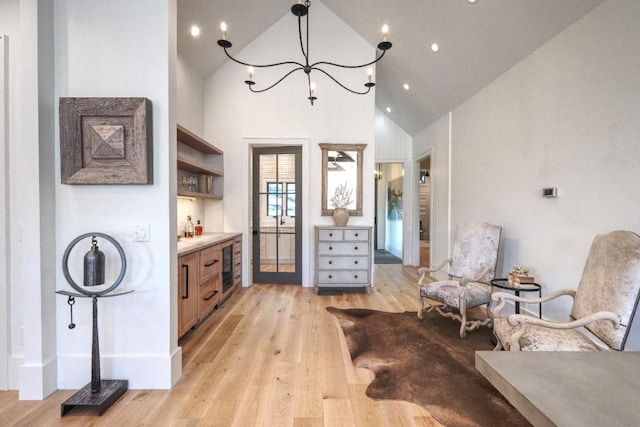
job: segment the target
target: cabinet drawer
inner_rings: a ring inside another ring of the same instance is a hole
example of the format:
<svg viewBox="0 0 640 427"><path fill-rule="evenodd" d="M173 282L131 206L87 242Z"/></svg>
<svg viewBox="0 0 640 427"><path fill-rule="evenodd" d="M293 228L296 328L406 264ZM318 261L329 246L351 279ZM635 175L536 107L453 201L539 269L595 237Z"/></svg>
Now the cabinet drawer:
<svg viewBox="0 0 640 427"><path fill-rule="evenodd" d="M318 255L369 255L369 247L368 242L344 243L340 242L336 243L323 242L318 244Z"/></svg>
<svg viewBox="0 0 640 427"><path fill-rule="evenodd" d="M318 271L318 284L361 284L365 285L368 284L368 271L364 270L336 270L334 271L329 270L325 271Z"/></svg>
<svg viewBox="0 0 640 427"><path fill-rule="evenodd" d="M219 289L218 284L220 275L216 275L216 276L202 283L199 287L199 304L198 309L200 319L201 318L214 308L219 301Z"/></svg>
<svg viewBox="0 0 640 427"><path fill-rule="evenodd" d="M218 245L211 247L201 250L200 255L200 282L202 283L208 280L220 272L220 249Z"/></svg>
<svg viewBox="0 0 640 427"><path fill-rule="evenodd" d="M368 268L368 257L364 256L350 256L342 257L320 256L318 259L318 269L347 269L364 268Z"/></svg>
<svg viewBox="0 0 640 427"><path fill-rule="evenodd" d="M350 229L344 231L344 240L347 241L365 241L365 242L369 240L368 230L357 229L357 230Z"/></svg>
<svg viewBox="0 0 640 427"><path fill-rule="evenodd" d="M344 236L343 230L335 229L325 229L321 230L318 230L318 239L321 241L342 241Z"/></svg>

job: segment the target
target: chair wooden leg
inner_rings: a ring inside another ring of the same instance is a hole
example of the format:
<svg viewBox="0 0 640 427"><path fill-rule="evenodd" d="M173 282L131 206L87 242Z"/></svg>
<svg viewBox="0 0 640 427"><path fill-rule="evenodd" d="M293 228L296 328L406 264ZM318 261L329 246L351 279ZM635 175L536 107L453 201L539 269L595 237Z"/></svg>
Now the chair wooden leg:
<svg viewBox="0 0 640 427"><path fill-rule="evenodd" d="M465 299L461 297L460 299L459 297L459 309L461 320L460 335L461 339L466 337L467 323L466 302Z"/></svg>
<svg viewBox="0 0 640 427"><path fill-rule="evenodd" d="M461 315L461 319L460 336L461 338L465 338L466 336L467 324L467 320L466 307L461 307L460 311Z"/></svg>
<svg viewBox="0 0 640 427"><path fill-rule="evenodd" d="M503 348L503 346L499 338L494 334L494 336L496 339L496 344L493 350L494 351L501 351Z"/></svg>
<svg viewBox="0 0 640 427"><path fill-rule="evenodd" d="M424 297L420 296L420 307L417 314L417 318L421 320L423 319L424 303Z"/></svg>

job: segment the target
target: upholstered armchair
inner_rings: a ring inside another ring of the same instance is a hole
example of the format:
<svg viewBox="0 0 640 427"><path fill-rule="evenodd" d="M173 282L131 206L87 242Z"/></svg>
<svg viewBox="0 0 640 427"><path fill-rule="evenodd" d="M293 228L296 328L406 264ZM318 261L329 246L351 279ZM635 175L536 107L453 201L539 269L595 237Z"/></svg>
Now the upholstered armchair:
<svg viewBox="0 0 640 427"><path fill-rule="evenodd" d="M595 351L604 349L615 350L624 350L627 339L638 304L640 292L640 237L631 231L613 231L612 233L595 236L585 264L580 282L576 290L569 289L556 291L542 298L524 298L501 292L494 293L492 299L498 302L492 310L494 321L494 334L498 340L495 350L505 349L515 351ZM543 303L562 296L570 296L573 300L569 323L558 323L520 314L501 317L500 313L508 300L523 302ZM585 328L598 340L592 340L584 332Z"/></svg>
<svg viewBox="0 0 640 427"><path fill-rule="evenodd" d="M489 282L494 278L500 243L501 227L485 223L458 225L453 242L451 257L443 262L437 267L432 269L420 268L419 289L420 308L417 315L419 319L423 319L423 312L434 310L446 317L450 317L460 322L460 337L465 338L466 332L489 324L491 320L489 316L483 319L469 319L467 315L467 309L490 303L491 287ZM448 280L430 282L429 274L443 269L448 264ZM425 309L425 299L436 301L436 305L430 304Z"/></svg>

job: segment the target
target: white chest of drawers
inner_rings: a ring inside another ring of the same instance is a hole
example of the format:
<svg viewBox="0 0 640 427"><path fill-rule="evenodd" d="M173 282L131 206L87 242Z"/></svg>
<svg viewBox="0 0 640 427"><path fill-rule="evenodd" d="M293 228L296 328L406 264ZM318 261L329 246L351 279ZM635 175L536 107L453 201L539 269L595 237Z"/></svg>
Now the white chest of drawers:
<svg viewBox="0 0 640 427"><path fill-rule="evenodd" d="M354 288L369 288L372 282L371 241L372 228L367 226L348 226L344 227L328 226L315 226L315 235L316 256L315 265L315 287Z"/></svg>

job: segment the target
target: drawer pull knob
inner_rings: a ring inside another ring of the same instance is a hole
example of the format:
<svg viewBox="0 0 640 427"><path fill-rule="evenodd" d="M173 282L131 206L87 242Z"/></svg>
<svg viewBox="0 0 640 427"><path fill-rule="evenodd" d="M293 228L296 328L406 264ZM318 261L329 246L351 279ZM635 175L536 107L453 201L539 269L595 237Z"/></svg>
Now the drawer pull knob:
<svg viewBox="0 0 640 427"><path fill-rule="evenodd" d="M357 259L356 261L354 261L355 264L359 264L358 263Z"/></svg>
<svg viewBox="0 0 640 427"><path fill-rule="evenodd" d="M333 233L329 233L329 236L332 237L333 235Z"/></svg>
<svg viewBox="0 0 640 427"><path fill-rule="evenodd" d="M327 276L330 278L328 279L332 279L332 275Z"/></svg>
<svg viewBox="0 0 640 427"><path fill-rule="evenodd" d="M329 264L331 265L332 263L331 259L328 263Z"/></svg>
<svg viewBox="0 0 640 427"><path fill-rule="evenodd" d="M357 250L358 250L358 247L356 245L354 249Z"/></svg>
<svg viewBox="0 0 640 427"><path fill-rule="evenodd" d="M357 237L360 235L357 233L355 233L355 236Z"/></svg>
<svg viewBox="0 0 640 427"><path fill-rule="evenodd" d="M355 275L354 278L357 279L358 277L358 275Z"/></svg>
<svg viewBox="0 0 640 427"><path fill-rule="evenodd" d="M329 250L333 250L333 249L330 245Z"/></svg>

